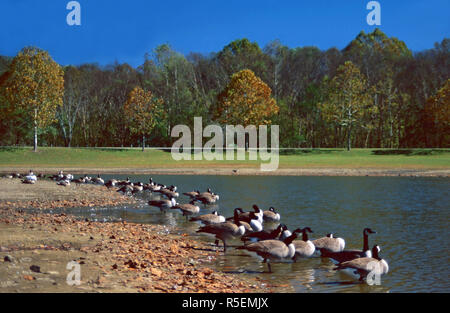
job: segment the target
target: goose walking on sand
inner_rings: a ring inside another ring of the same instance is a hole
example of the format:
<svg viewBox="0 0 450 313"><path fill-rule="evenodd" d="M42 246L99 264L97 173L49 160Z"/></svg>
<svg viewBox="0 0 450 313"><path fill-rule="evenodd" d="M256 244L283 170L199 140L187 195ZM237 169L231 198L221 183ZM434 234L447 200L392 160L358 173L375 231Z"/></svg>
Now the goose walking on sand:
<svg viewBox="0 0 450 313"><path fill-rule="evenodd" d="M272 272L270 261L278 261L290 259L294 258L295 252L295 247L293 243L294 239L297 238L297 234L302 230L296 229L291 236L287 237L284 241L274 239L268 240L264 240L253 243L239 247L236 249L245 250L255 253L263 259L263 263L267 263L268 265L269 272Z"/></svg>
<svg viewBox="0 0 450 313"><path fill-rule="evenodd" d="M37 178L35 174L34 174L32 170L30 170L29 173L22 182L25 184L35 184L37 180Z"/></svg>
<svg viewBox="0 0 450 313"><path fill-rule="evenodd" d="M372 249L372 257L364 257L340 263L338 265L334 270L351 269L355 269L354 273L359 275L359 280L361 281L365 279L370 272L376 275L380 275L387 274L389 270L388 262L379 257L380 247L376 244Z"/></svg>

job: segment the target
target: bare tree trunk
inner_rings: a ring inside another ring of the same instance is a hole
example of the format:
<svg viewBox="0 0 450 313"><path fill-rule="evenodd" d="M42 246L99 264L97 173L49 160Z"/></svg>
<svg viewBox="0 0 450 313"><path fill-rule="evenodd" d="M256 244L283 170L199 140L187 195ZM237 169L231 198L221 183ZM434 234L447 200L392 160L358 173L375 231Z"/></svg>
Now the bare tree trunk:
<svg viewBox="0 0 450 313"><path fill-rule="evenodd" d="M142 152L146 151L145 150L145 135L142 135Z"/></svg>
<svg viewBox="0 0 450 313"><path fill-rule="evenodd" d="M35 108L34 125L34 152L37 152L37 146L38 142L37 135L37 128L38 130L37 123L37 108Z"/></svg>
<svg viewBox="0 0 450 313"><path fill-rule="evenodd" d="M351 149L351 131L352 129L351 124L348 129L347 144L347 151L350 151Z"/></svg>

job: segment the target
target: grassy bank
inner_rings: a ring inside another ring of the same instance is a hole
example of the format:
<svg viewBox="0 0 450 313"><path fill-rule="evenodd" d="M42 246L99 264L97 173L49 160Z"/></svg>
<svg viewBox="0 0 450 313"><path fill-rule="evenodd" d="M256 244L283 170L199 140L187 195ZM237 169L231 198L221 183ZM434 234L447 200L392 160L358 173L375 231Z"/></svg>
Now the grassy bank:
<svg viewBox="0 0 450 313"><path fill-rule="evenodd" d="M171 153L159 150L147 150L143 153L140 149L94 148L39 148L38 152L34 153L31 148L18 148L2 147L0 151L0 170L6 171L10 168L74 168L97 169L165 169L214 168L259 168L261 161L238 160L208 161L176 161L172 158ZM317 169L323 168L354 169L372 168L370 169L427 169L446 170L450 169L450 149L416 149L400 150L378 149L354 149L349 152L343 149L305 149L281 151L279 168L294 168Z"/></svg>

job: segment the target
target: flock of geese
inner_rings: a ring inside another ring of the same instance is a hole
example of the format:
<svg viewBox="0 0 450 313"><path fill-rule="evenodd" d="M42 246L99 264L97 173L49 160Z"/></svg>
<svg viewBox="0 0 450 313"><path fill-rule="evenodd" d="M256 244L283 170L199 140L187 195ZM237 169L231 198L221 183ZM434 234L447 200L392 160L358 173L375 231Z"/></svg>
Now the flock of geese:
<svg viewBox="0 0 450 313"><path fill-rule="evenodd" d="M359 275L359 280L363 281L369 273L380 275L387 274L389 270L388 263L379 256L380 248L377 244L369 248L369 235L377 233L368 227L363 230L363 249L345 249L345 240L341 238L335 238L331 232L324 237L314 240L309 240L309 234L314 232L310 227L298 228L291 232L285 224L279 224L282 217L273 206L264 211L256 205L252 206L253 211L245 211L241 208L235 208L233 216L227 218L216 211L206 214L200 215L200 203L206 206L216 203L220 197L209 188L205 192L195 191L182 193L191 200L181 204L176 201L179 196L176 186L168 186L154 182L152 178L145 184L141 182L134 183L128 178L124 180L112 179L106 182L99 175L93 178L86 175L77 179L70 174L65 174L61 171L56 175L47 177L56 181L58 185L69 186L71 182L78 184L94 184L103 185L109 188L115 188L119 192L130 195L146 191L164 196L159 200L148 200L148 206L157 207L162 211L177 210L191 222L196 222L202 225L196 232L214 236L216 247L222 240L224 253L227 249L227 243L231 240L240 239L244 244L235 248L239 250L244 250L260 258L268 266L269 272L272 272L271 263L290 260L295 262L302 258L311 257L316 251L322 258L330 258L337 266L333 269L338 270L350 269L354 274ZM23 178L22 183L32 184L36 183L38 177L45 178L44 174L35 176L31 170L28 175L12 174L4 177L11 178ZM274 226L279 223L275 229L269 227L263 228L268 224Z"/></svg>

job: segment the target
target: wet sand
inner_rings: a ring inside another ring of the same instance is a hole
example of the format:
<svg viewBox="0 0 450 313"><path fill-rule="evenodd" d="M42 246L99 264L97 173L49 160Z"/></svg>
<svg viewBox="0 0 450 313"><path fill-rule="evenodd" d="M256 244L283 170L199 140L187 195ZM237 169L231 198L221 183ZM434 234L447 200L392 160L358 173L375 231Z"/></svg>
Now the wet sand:
<svg viewBox="0 0 450 313"><path fill-rule="evenodd" d="M84 220L65 214L32 213L19 209L23 205L29 203L39 203L41 208L47 208L59 203L80 206L95 198L111 201L113 191L101 186L85 185L53 188L54 182L39 181L34 185L22 185L18 179L7 180L3 178L0 182L0 254L0 292L162 292L166 293L179 292L239 292L262 292L291 291L289 286L272 286L259 277L245 277L241 275L217 272L208 266L222 252L222 248L217 249L209 244L195 241L184 235L171 234L166 226L159 225L147 225L128 223L103 223ZM81 277L81 284L72 286L67 284L66 279L72 269L67 269L68 262L75 262L80 265Z"/></svg>

